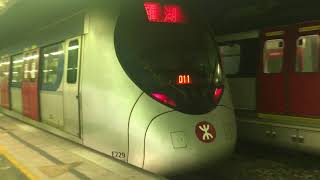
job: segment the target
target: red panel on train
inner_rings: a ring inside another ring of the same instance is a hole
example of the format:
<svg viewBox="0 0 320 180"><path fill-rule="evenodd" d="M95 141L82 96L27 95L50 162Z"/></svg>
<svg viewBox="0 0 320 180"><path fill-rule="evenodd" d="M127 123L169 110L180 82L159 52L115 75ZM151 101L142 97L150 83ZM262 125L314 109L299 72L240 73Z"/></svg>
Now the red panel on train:
<svg viewBox="0 0 320 180"><path fill-rule="evenodd" d="M9 101L9 89L8 82L7 80L3 80L3 82L2 80L0 84L1 98L1 106L8 109L10 108Z"/></svg>
<svg viewBox="0 0 320 180"><path fill-rule="evenodd" d="M262 36L263 47L262 64L259 68L259 73L257 79L257 110L261 113L268 113L283 114L291 116L316 117L320 117L320 110L318 106L320 98L320 52L320 28L319 26L320 22L311 22L296 25L292 25L281 29L274 29L264 32ZM280 56L282 59L282 69L278 72L280 67L278 61ZM268 73L268 68L275 69L277 72ZM265 65L266 61L267 58L269 64ZM269 42L269 45L265 45Z"/></svg>
<svg viewBox="0 0 320 180"><path fill-rule="evenodd" d="M257 83L258 87L257 92L257 109L259 113L276 113L283 114L285 111L285 105L284 78L283 76L275 75L268 75L267 77L262 75L258 75L258 79Z"/></svg>
<svg viewBox="0 0 320 180"><path fill-rule="evenodd" d="M284 51L285 43L285 31L282 29L273 29L266 31L261 34L262 39L261 46L263 50L260 57L261 57L260 66L259 64L257 79L257 111L260 113L284 114L286 110L286 97L285 72L286 66L285 61L286 51Z"/></svg>
<svg viewBox="0 0 320 180"><path fill-rule="evenodd" d="M38 109L39 109L38 102L39 102L38 97L38 87L37 83L25 82L22 85L23 103L23 114L28 117L29 117L34 120L39 120L39 116Z"/></svg>
<svg viewBox="0 0 320 180"><path fill-rule="evenodd" d="M1 99L0 103L2 107L9 109L10 109L10 99L9 94L10 96L9 89L9 78L10 62L10 58L8 57L3 57L0 62L0 68L1 72L0 77L0 87Z"/></svg>
<svg viewBox="0 0 320 180"><path fill-rule="evenodd" d="M319 54L320 46L320 30L319 26L320 22L309 22L304 24L293 25L291 29L290 44L292 45L290 55L291 53L290 59L292 59L290 66L291 67L288 74L288 114L293 115L309 117L320 116L320 110L319 106L320 94L320 53Z"/></svg>
<svg viewBox="0 0 320 180"><path fill-rule="evenodd" d="M24 54L24 78L21 87L22 95L23 111L23 115L24 115L34 120L39 120L39 101L38 74L39 68L38 70L39 58L39 50L34 50Z"/></svg>

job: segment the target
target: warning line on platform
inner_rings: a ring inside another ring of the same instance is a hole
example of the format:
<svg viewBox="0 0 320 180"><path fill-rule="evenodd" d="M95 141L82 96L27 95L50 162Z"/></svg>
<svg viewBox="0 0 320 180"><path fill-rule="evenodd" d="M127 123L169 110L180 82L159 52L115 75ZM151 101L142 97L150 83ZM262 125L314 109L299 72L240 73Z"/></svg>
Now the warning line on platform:
<svg viewBox="0 0 320 180"><path fill-rule="evenodd" d="M4 147L0 146L0 155L4 156L11 164L15 166L16 170L17 169L23 174L30 180L35 180L39 179L37 178L25 167L16 160L11 154L6 151Z"/></svg>

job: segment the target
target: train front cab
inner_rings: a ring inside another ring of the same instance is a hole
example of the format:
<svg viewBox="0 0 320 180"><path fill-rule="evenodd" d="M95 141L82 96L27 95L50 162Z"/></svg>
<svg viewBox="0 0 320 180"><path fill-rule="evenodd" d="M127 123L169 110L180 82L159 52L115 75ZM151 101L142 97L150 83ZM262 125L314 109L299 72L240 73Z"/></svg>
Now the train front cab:
<svg viewBox="0 0 320 180"><path fill-rule="evenodd" d="M258 62L256 80L256 87L247 86L246 90L256 92L246 99L242 98L243 102L247 102L247 106L238 105L235 101L235 108L237 108L238 130L240 140L252 140L256 142L268 144L320 154L320 145L317 141L320 137L320 110L319 106L320 76L319 64L320 58L320 21L309 22L270 28L264 30L260 32L260 36L255 37L260 43L259 49L260 53L259 57L251 62ZM231 87L233 100L238 101L239 97L235 97L247 92L237 89L240 85L239 80L232 80ZM251 98L256 98L256 106L249 106ZM251 51L255 51L253 47ZM249 108L251 109L248 113Z"/></svg>
<svg viewBox="0 0 320 180"><path fill-rule="evenodd" d="M128 162L144 169L164 175L171 175L188 172L220 161L232 153L236 138L233 108L230 97L228 84L224 79L219 56L213 38L205 24L193 16L183 4L178 4L151 2L136 3L130 11L123 11L118 20L115 30L115 47L120 64L128 76L144 92L137 101L130 115L129 130L129 147ZM177 13L177 18L171 18L172 10ZM163 11L164 17L156 16L159 11Z"/></svg>

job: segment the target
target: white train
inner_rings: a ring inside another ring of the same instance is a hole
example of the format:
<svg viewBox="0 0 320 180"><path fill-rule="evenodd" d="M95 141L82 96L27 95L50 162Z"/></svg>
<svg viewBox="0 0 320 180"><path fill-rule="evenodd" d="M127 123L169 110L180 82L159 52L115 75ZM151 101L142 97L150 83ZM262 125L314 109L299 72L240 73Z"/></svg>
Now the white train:
<svg viewBox="0 0 320 180"><path fill-rule="evenodd" d="M216 163L233 152L236 139L236 131L235 118L228 85L224 78L220 65L220 59L212 35L206 25L197 19L195 15L189 11L187 5L168 1L164 3L139 1L122 4L118 1L109 1L101 4L96 4L42 27L37 28L24 39L18 39L0 51L1 59L0 69L1 73L1 108L4 113L17 118L25 122L44 129L144 169L163 175L172 175L182 173L202 167L209 163Z"/></svg>

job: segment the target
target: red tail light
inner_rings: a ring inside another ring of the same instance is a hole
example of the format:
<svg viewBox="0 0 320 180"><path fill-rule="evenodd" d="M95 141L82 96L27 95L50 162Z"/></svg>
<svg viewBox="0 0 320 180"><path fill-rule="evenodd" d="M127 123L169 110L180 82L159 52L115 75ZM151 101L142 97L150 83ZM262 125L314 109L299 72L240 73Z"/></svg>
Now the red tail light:
<svg viewBox="0 0 320 180"><path fill-rule="evenodd" d="M221 87L217 87L214 92L213 97L214 102L217 104L219 103L217 102L219 102L221 97L223 93L223 86Z"/></svg>
<svg viewBox="0 0 320 180"><path fill-rule="evenodd" d="M165 94L157 93L153 93L151 94L153 98L157 99L158 101L162 102L171 106L176 106L176 102L175 101L171 99L167 96Z"/></svg>

